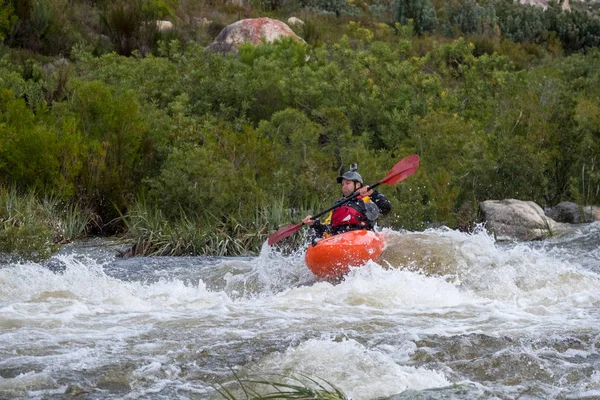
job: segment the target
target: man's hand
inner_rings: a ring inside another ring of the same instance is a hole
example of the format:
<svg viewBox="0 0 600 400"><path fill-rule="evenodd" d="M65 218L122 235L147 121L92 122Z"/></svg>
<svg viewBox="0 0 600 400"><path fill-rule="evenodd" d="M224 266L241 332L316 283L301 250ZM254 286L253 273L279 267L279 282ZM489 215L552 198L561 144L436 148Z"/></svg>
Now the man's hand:
<svg viewBox="0 0 600 400"><path fill-rule="evenodd" d="M359 189L358 190L359 195L362 197L371 196L373 192L373 190L368 190L368 186L364 186Z"/></svg>
<svg viewBox="0 0 600 400"><path fill-rule="evenodd" d="M302 223L306 225L312 226L315 222L315 220L313 220L311 215L307 216L303 219Z"/></svg>

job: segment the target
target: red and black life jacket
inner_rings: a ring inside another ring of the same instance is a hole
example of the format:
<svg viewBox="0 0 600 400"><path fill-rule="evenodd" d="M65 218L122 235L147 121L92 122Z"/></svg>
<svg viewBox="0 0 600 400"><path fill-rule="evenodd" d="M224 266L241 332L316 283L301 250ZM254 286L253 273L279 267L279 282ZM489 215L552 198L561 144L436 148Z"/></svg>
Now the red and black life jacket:
<svg viewBox="0 0 600 400"><path fill-rule="evenodd" d="M366 226L367 224L365 215L360 212L356 209L350 206L342 206L334 211L332 215L331 222L331 226L354 225L359 225Z"/></svg>
<svg viewBox="0 0 600 400"><path fill-rule="evenodd" d="M347 205L342 206L333 211L331 215L331 226L334 227L346 225L353 225L366 227L368 224L368 220L365 213L363 202L364 200L371 201L367 196L365 199L357 198L358 202L353 202Z"/></svg>

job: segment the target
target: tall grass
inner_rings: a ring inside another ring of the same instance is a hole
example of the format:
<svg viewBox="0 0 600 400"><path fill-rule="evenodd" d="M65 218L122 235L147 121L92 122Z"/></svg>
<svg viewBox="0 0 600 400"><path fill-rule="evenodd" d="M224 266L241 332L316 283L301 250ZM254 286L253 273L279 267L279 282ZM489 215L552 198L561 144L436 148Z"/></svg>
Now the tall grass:
<svg viewBox="0 0 600 400"><path fill-rule="evenodd" d="M259 380L245 379L239 379L236 374L237 384L240 386L237 392L241 392L246 400L264 400L281 399L285 400L289 399L300 400L347 400L348 398L343 392L328 382L324 381L322 383L312 378L303 375L299 378L274 375L272 380L258 379ZM230 390L221 385L216 391L225 399L230 400L237 400L241 398Z"/></svg>
<svg viewBox="0 0 600 400"><path fill-rule="evenodd" d="M137 203L122 219L127 229L125 239L131 246L122 256L167 256L199 254L206 243L207 230L200 222L184 215L177 221L172 222L165 218L162 211L155 206L150 206L143 200Z"/></svg>
<svg viewBox="0 0 600 400"><path fill-rule="evenodd" d="M31 192L21 196L14 188L2 188L0 194L0 253L8 254L34 260L46 258L54 251L53 244L52 220L48 214L48 208L36 198L35 193Z"/></svg>
<svg viewBox="0 0 600 400"><path fill-rule="evenodd" d="M127 256L173 256L206 254L218 256L237 256L254 254L266 236L266 226L262 224L253 224L249 226L240 223L236 217L220 218L211 215L203 217L191 216L182 211L178 219L167 219L157 206L149 205L144 201L140 201L131 209L127 215L122 217L127 229L126 240L132 246L122 255Z"/></svg>
<svg viewBox="0 0 600 400"><path fill-rule="evenodd" d="M24 259L37 260L47 258L56 250L58 245L82 237L93 220L91 213L85 211L77 204L66 203L56 196L50 196L40 197L36 191L32 190L21 194L16 187L0 187L0 253L6 254Z"/></svg>
<svg viewBox="0 0 600 400"><path fill-rule="evenodd" d="M284 207L284 200L274 201L270 205L257 208L252 215L237 214L226 216L216 216L211 214L200 216L186 214L182 209L178 219L168 219L158 207L150 204L144 199L139 199L136 203L122 219L126 227L127 232L124 239L130 246L121 256L171 256L194 255L233 256L257 255L270 234L278 227L300 219L309 213L307 206L296 210L289 210ZM296 247L302 243L302 234L281 244L285 247Z"/></svg>
<svg viewBox="0 0 600 400"><path fill-rule="evenodd" d="M155 16L148 12L144 7L144 2L141 0L132 0L128 2L122 2L118 1L111 3L105 11L101 13L101 22L114 46L119 54L127 56L131 55L134 49L139 49L144 53L148 51L154 39L158 34L158 29L155 23L152 22Z"/></svg>

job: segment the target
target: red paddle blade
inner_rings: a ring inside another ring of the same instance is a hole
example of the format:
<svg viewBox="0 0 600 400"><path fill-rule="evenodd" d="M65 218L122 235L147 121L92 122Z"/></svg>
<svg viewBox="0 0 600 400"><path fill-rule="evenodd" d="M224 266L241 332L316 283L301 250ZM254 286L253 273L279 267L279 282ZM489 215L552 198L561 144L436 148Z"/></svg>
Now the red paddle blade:
<svg viewBox="0 0 600 400"><path fill-rule="evenodd" d="M390 171L386 177L380 181L383 184L389 185L393 185L407 178L415 173L418 168L419 164L419 156L415 154L407 157L398 162Z"/></svg>
<svg viewBox="0 0 600 400"><path fill-rule="evenodd" d="M285 226L281 228L274 233L269 237L267 242L269 246L270 246L282 240L298 231L302 227L302 223L294 224Z"/></svg>

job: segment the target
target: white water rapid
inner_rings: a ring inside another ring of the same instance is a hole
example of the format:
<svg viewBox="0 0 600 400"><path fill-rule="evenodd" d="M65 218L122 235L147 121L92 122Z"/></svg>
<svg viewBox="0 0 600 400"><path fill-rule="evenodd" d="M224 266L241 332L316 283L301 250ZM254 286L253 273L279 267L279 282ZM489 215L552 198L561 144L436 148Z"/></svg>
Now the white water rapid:
<svg viewBox="0 0 600 400"><path fill-rule="evenodd" d="M332 386L354 400L383 398L472 399L596 399L600 398L600 223L584 225L567 237L526 244L499 244L483 230L471 235L440 228L419 233L390 232L385 260L355 269L341 282L334 284L316 280L303 263L302 255L283 255L266 248L255 258L223 258L189 257L116 259L109 247L94 242L72 245L48 262L0 264L0 399L57 399L68 398L105 399L223 399L216 389L227 388L240 399L246 398L235 380L251 379L317 382L328 388Z"/></svg>

